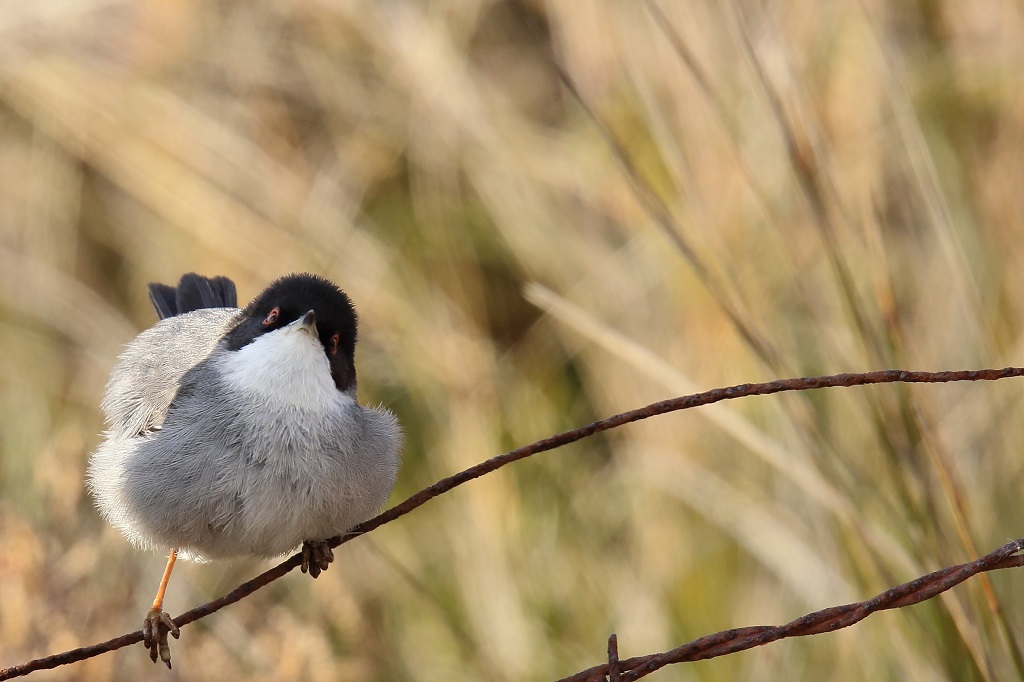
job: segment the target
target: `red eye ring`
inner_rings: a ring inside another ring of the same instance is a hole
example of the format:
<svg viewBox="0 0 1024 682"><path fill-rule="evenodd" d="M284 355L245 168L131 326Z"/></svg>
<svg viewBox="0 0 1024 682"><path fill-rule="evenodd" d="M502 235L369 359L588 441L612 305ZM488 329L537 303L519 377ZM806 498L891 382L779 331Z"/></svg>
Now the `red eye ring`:
<svg viewBox="0 0 1024 682"><path fill-rule="evenodd" d="M329 345L328 349L328 353L333 357L337 352L339 340L339 335L340 334L336 333L331 336Z"/></svg>
<svg viewBox="0 0 1024 682"><path fill-rule="evenodd" d="M280 313L279 307L274 307L268 314L263 321L262 325L266 327L272 325L277 320Z"/></svg>

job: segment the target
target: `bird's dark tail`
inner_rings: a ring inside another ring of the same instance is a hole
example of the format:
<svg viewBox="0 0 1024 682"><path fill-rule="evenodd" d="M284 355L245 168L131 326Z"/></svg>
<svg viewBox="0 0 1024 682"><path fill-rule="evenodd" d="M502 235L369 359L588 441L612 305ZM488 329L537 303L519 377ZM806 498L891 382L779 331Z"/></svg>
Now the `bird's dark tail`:
<svg viewBox="0 0 1024 682"><path fill-rule="evenodd" d="M153 282L149 286L150 299L160 319L164 319L203 308L237 307L237 294L235 285L232 280L222 276L208 278L191 272L182 276L177 287Z"/></svg>

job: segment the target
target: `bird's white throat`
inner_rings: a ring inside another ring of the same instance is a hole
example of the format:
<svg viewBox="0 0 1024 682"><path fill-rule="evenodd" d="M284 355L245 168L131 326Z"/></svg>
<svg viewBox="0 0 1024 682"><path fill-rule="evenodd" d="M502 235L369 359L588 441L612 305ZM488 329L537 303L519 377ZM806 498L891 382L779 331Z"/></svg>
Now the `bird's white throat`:
<svg viewBox="0 0 1024 682"><path fill-rule="evenodd" d="M261 396L270 401L303 408L335 406L339 400L351 402L353 398L337 390L331 375L330 366L322 345L317 338L298 328L289 326L263 334L239 350L226 352L219 357L218 368L225 383L235 391Z"/></svg>

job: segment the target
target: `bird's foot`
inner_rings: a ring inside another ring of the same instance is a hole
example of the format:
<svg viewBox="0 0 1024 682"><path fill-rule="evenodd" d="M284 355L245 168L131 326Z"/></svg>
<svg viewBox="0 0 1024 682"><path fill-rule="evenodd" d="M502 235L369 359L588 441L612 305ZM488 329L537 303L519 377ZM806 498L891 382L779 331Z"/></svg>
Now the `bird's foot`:
<svg viewBox="0 0 1024 682"><path fill-rule="evenodd" d="M327 540L312 541L308 540L302 544L302 558L301 569L303 573L309 573L314 579L318 577L321 572L326 570L334 558L333 552Z"/></svg>
<svg viewBox="0 0 1024 682"><path fill-rule="evenodd" d="M143 625L144 644L149 651L151 660L155 663L159 657L171 670L171 660L168 639L168 632L177 640L180 636L180 631L167 612L154 608L148 612Z"/></svg>

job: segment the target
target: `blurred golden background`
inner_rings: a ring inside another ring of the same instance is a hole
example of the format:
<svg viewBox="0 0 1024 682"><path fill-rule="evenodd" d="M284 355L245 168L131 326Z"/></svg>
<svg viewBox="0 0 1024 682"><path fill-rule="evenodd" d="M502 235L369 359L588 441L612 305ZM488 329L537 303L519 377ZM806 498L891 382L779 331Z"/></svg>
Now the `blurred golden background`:
<svg viewBox="0 0 1024 682"><path fill-rule="evenodd" d="M360 399L394 409L408 438L394 502L458 470L518 445L662 398L733 383L893 367L931 370L1020 365L1024 356L1024 9L1013 0L811 3L620 1L348 2L52 0L0 8L0 668L139 628L163 567L162 556L138 552L100 519L83 490L83 468L103 426L97 405L119 347L155 321L145 286L190 271L231 276L244 303L277 275L304 270L326 275L350 293L360 312ZM151 666L141 645L31 677L35 679L342 680L547 680L600 663L608 634L618 632L622 658L667 649L717 629L784 622L813 609L856 600L1024 534L1021 385L1010 380L991 384L884 386L754 398L649 420L509 467L465 486L341 549L334 567L315 583L297 573L183 631L171 673ZM922 606L877 615L851 629L661 671L658 680L982 680L1022 678L1024 572L1007 571L993 576L993 601L977 579ZM175 614L220 595L267 566L256 561L178 566L165 607Z"/></svg>

